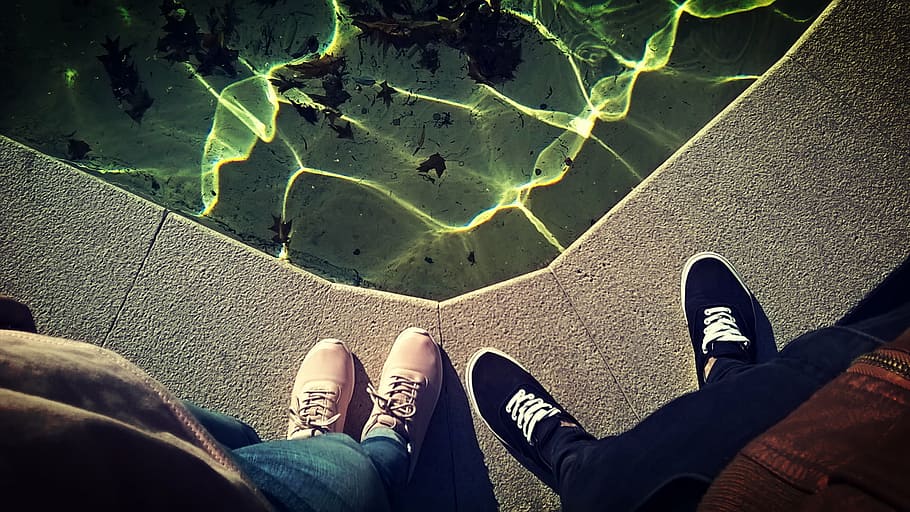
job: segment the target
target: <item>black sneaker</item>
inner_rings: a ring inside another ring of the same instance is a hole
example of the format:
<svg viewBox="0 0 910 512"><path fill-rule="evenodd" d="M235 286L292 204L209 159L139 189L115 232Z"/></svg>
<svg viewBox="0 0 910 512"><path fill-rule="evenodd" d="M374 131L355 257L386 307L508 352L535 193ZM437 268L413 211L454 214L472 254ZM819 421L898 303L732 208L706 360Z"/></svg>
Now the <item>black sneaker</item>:
<svg viewBox="0 0 910 512"><path fill-rule="evenodd" d="M33 333L37 333L36 328L31 310L23 303L11 297L0 295L0 329L23 331Z"/></svg>
<svg viewBox="0 0 910 512"><path fill-rule="evenodd" d="M548 440L555 429L562 424L580 425L572 416L568 414L530 373L516 361L500 351L490 348L484 348L475 353L468 363L465 375L467 393L474 410L505 446L509 453L525 467L551 488L556 490L555 477L552 466L541 456L540 446Z"/></svg>
<svg viewBox="0 0 910 512"><path fill-rule="evenodd" d="M729 262L721 255L711 252L701 252L689 258L682 271L681 290L681 301L694 351L699 388L704 385L704 370L707 360L712 357L731 357L750 362L762 362L776 355L777 351L770 324L758 301Z"/></svg>

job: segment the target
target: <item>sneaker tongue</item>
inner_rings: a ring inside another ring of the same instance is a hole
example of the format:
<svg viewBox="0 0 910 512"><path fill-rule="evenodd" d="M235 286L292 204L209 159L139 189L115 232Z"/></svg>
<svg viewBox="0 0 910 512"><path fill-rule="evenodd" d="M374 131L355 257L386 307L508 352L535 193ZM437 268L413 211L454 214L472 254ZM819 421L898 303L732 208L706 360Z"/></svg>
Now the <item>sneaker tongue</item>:
<svg viewBox="0 0 910 512"><path fill-rule="evenodd" d="M553 433L561 424L565 417L563 413L558 413L558 414L542 419L536 424L531 436L535 446L539 446L545 443L551 437Z"/></svg>
<svg viewBox="0 0 910 512"><path fill-rule="evenodd" d="M395 377L403 378L411 382L415 382L422 386L427 385L427 379L420 373L406 369L396 369L389 372L388 379L381 382L382 388L378 391L383 395L399 403L406 403L410 397L406 394L400 392L392 393L392 382L396 381Z"/></svg>

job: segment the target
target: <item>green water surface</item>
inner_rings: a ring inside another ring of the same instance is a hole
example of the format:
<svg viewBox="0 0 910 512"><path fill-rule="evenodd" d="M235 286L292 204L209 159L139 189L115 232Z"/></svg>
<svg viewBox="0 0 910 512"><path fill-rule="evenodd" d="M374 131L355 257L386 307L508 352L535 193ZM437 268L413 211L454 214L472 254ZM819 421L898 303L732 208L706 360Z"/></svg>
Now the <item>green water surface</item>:
<svg viewBox="0 0 910 512"><path fill-rule="evenodd" d="M93 0L14 2L1 19L0 132L219 230L254 247L333 280L435 299L447 298L545 266L785 54L826 4L820 1L553 1L453 2L275 0L158 2ZM199 28L197 51L184 56L166 39L168 18L182 20L191 14ZM118 42L121 69L136 69L134 92L116 94L103 58L107 39ZM232 64L205 69L202 62L222 49L237 54Z"/></svg>

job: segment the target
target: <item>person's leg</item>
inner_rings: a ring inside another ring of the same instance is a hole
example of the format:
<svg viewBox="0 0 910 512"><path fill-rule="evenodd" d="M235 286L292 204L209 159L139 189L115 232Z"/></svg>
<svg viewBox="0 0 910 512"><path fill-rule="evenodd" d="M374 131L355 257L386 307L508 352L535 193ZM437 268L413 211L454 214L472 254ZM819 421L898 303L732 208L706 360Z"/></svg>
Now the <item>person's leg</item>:
<svg viewBox="0 0 910 512"><path fill-rule="evenodd" d="M187 401L183 401L184 405L216 440L230 450L259 443L261 439L252 427L236 418L205 409Z"/></svg>
<svg viewBox="0 0 910 512"><path fill-rule="evenodd" d="M778 358L771 355L770 327L748 319L749 305L730 307L702 294L703 302L687 313L687 320L704 312L704 328L690 329L697 351L708 340L708 352L718 356L721 371L709 380L700 391L677 398L622 435L598 440L583 430L526 370L503 354L487 348L477 353L468 364L465 383L474 409L519 461L560 494L565 510L632 509L659 490L673 487L681 492L699 493L745 444L785 416L831 379L846 369L854 358L877 347L882 340L856 328L873 329L878 335L896 334L910 322L910 310L893 312L864 326L828 328L804 335L787 346ZM764 362L755 363L740 354L753 356L764 345ZM678 496L676 501L692 507L699 495ZM714 267L716 277L724 273L714 257L702 260ZM704 311L723 306L728 310L712 320L716 312ZM706 339L719 332L729 339ZM720 351L714 351L717 341L727 342ZM709 328L716 320L721 329Z"/></svg>
<svg viewBox="0 0 910 512"><path fill-rule="evenodd" d="M398 498L398 491L404 488L409 479L410 461L407 439L391 428L385 427L375 427L361 441L362 448L372 462L385 486L389 490L390 498L393 502Z"/></svg>
<svg viewBox="0 0 910 512"><path fill-rule="evenodd" d="M297 373L289 402L287 440L266 442L233 450L235 460L248 477L280 510L388 510L388 497L383 483L370 459L360 445L342 433L354 385L354 371L353 356L344 343L336 339L323 339L316 343L307 354Z"/></svg>
<svg viewBox="0 0 910 512"><path fill-rule="evenodd" d="M908 257L880 283L835 324L838 325L851 325L860 323L865 320L877 317L885 313L896 309L910 301L910 296L907 292L910 288L910 257Z"/></svg>
<svg viewBox="0 0 910 512"><path fill-rule="evenodd" d="M391 348L383 368L377 388L367 387L374 406L363 430L361 446L369 456L388 490L393 506L403 498L401 493L413 473L427 429L441 391L442 379L442 361L438 346L427 331L417 328L408 328L399 335Z"/></svg>
<svg viewBox="0 0 910 512"><path fill-rule="evenodd" d="M270 501L277 508L284 511L345 512L380 511L391 510L387 488L372 460L361 445L345 434L329 433L308 438L272 441L244 447L233 451L236 462L242 471Z"/></svg>
<svg viewBox="0 0 910 512"><path fill-rule="evenodd" d="M709 483L743 446L789 414L815 392L845 370L855 358L893 339L910 325L910 303L899 308L853 326L835 326L807 333L788 344L776 358L727 376L722 381L676 399L646 418L636 427L621 435L601 440L594 440L581 433L560 429L547 447L547 455L553 462L559 483L558 490L568 509L584 509L592 503L616 503L618 508L629 508L661 486L680 475L689 475ZM617 483L605 488L603 483L608 481Z"/></svg>
<svg viewBox="0 0 910 512"><path fill-rule="evenodd" d="M792 343L793 350L785 351L777 358L726 377L723 381L675 399L646 418L634 428L618 436L596 440L580 432L560 428L543 447L546 459L552 461L557 487L566 510L586 510L594 503L608 503L617 509L631 509L663 485L684 474L706 482L710 482L743 446L786 416L825 384L845 370L854 358L877 347L880 341L837 328L828 328L805 335Z"/></svg>
<svg viewBox="0 0 910 512"><path fill-rule="evenodd" d="M413 328L403 331L393 345L380 376L378 389L368 388L374 407L364 429L363 442L359 444L349 437L339 433L350 397L349 388L353 386L353 374L348 366L351 356L339 341L333 345L323 341L309 353L297 375L290 408L289 440L264 443L239 449L233 452L241 468L274 505L281 510L346 511L374 511L390 510L410 477L441 389L442 370L439 349L426 330Z"/></svg>
<svg viewBox="0 0 910 512"><path fill-rule="evenodd" d="M834 324L875 338L883 342L891 341L906 328L906 317L902 309L910 300L910 295L905 291L910 285L910 258L908 258L844 316ZM728 376L747 370L752 366L752 361L726 357L719 357L708 362L710 370L706 378L706 384L723 380ZM759 303L755 299L754 304L760 325L767 323L766 333L771 333L770 325ZM708 286L715 288L717 283L712 281ZM790 344L790 351L796 350L797 346ZM760 346L769 346L766 341L761 341ZM683 277L683 290L687 280ZM702 276L695 281L705 281ZM757 337L762 337L760 332Z"/></svg>
<svg viewBox="0 0 910 512"><path fill-rule="evenodd" d="M716 358L701 390L672 401L623 435L596 441L575 432L555 436L547 453L555 462L560 494L567 497L567 508L580 508L609 499L620 499L620 508L633 506L662 486L685 474L708 483L746 443L787 415L820 388L845 370L853 359L896 337L910 324L910 305L906 305L852 325L836 326L806 334L788 344L779 355L757 365L749 356L750 350L737 351L734 344L727 344ZM704 327L693 322L702 309L733 303L732 327L743 326L739 333L770 355L770 326L760 327L766 320L759 304L738 277L743 293L749 294L756 321L747 313L750 306L744 294L737 297L736 283L723 275L725 265L732 276L735 272L726 260L712 256L706 258L696 255L686 266L683 279L683 303L695 351L712 330L707 319ZM616 474L616 478L627 477L607 495L601 485L605 480L591 477L591 470L596 467L603 474L612 472L604 466L618 463L627 470ZM697 291L687 299L686 291Z"/></svg>

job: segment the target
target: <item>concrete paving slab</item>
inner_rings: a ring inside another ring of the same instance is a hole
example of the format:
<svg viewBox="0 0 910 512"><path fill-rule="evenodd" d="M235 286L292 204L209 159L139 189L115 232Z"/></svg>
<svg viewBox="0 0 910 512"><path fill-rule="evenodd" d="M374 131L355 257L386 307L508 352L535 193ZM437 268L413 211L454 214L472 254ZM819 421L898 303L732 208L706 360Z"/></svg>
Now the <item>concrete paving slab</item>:
<svg viewBox="0 0 910 512"><path fill-rule="evenodd" d="M853 109L892 144L905 150L910 149L910 111L906 108L910 97L910 83L906 78L910 71L910 39L907 35L910 24L910 10L904 2L884 0L841 0L826 11L824 16L816 22L815 29L790 51L790 55L842 102Z"/></svg>
<svg viewBox="0 0 910 512"><path fill-rule="evenodd" d="M168 214L142 270L105 345L139 365L179 396L211 409L237 416L250 424L265 438L283 437L286 426L284 413L295 374L306 352L316 340L313 329L322 314L329 283L258 252L176 214Z"/></svg>
<svg viewBox="0 0 910 512"><path fill-rule="evenodd" d="M594 344L551 273L544 269L511 281L442 303L440 310L444 346L458 374L451 376L446 391L449 407L455 465L460 470L456 484L459 510L494 510L497 506L503 510L552 510L560 507L557 496L512 458L483 423L471 413L461 382L466 363L474 352L483 347L495 347L513 356L528 368L593 435L602 436L622 432L638 421Z"/></svg>
<svg viewBox="0 0 910 512"><path fill-rule="evenodd" d="M29 305L35 316L37 328L43 333L100 344L108 332L163 219L164 209L0 135L0 281L0 293L12 295Z"/></svg>
<svg viewBox="0 0 910 512"><path fill-rule="evenodd" d="M834 321L907 256L910 237L910 168L907 152L897 151L794 62L783 61L663 166L551 266L612 368L622 370L616 376L639 414L645 414L696 385L690 346L679 304L679 273L687 256L702 250L714 250L727 255L765 306L780 345L802 332Z"/></svg>
<svg viewBox="0 0 910 512"><path fill-rule="evenodd" d="M440 334L437 302L337 284L332 284L329 290L323 311L313 331L314 338L333 337L343 339L355 355L356 370L354 395L348 411L345 431L358 440L373 404L366 392L367 383L378 384L383 364L394 340L401 331L410 326L426 328L439 343ZM455 510L454 470L452 463L448 416L444 400L440 400L434 413L412 481L404 492L408 498L406 502L396 504L396 510Z"/></svg>

